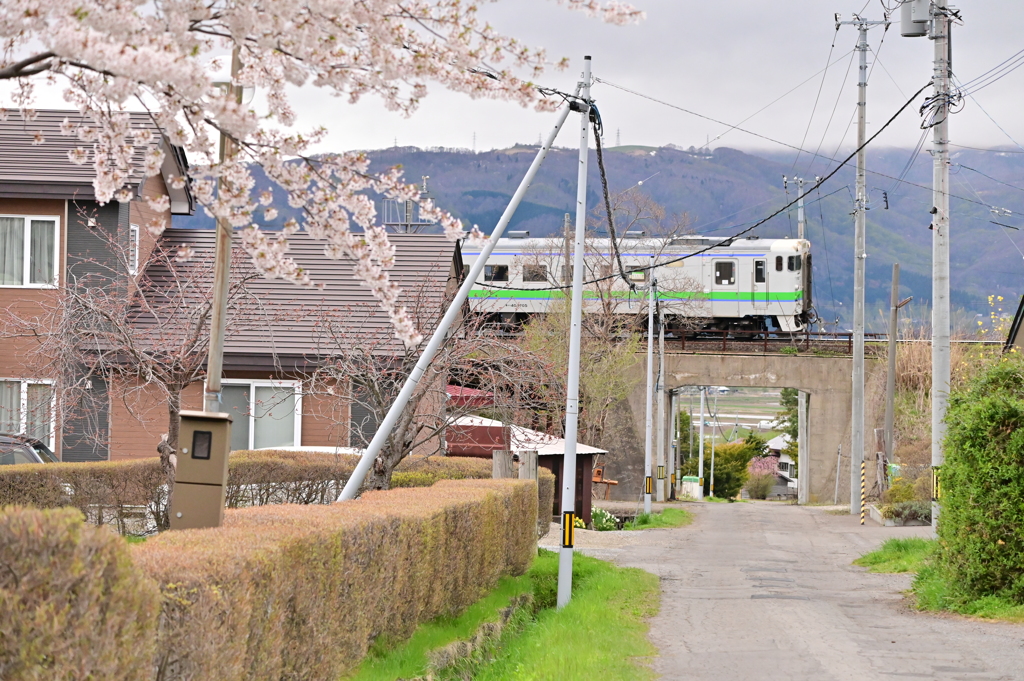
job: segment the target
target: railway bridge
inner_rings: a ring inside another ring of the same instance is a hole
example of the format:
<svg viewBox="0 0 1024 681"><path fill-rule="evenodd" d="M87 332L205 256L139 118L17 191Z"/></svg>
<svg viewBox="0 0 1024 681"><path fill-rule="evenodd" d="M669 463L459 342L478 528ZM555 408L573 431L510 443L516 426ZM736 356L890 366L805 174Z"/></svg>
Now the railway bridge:
<svg viewBox="0 0 1024 681"><path fill-rule="evenodd" d="M801 456L799 475L802 503L832 502L838 474L839 501L849 502L850 484L852 391L851 387L852 359L845 351L845 343L831 343L826 350L787 352L775 346L764 352L755 343L735 344L726 350L696 351L692 342L687 350L678 349L680 344L666 342L664 390L670 391L685 386L709 386L795 388L806 394L806 450ZM605 474L620 481L614 492L620 499L636 499L642 488L644 473L644 449L646 382L642 379L646 368L646 353L638 353L636 362L630 370L640 379L632 394L611 415L605 447L609 452ZM865 424L874 424L884 409L881 399L885 377L884 349L881 344L869 344L865 371L866 395ZM665 427L667 442L670 418L655 427ZM865 437L866 446L873 446L874 438ZM841 445L842 456L837 467L837 454ZM882 359L872 358L878 352Z"/></svg>

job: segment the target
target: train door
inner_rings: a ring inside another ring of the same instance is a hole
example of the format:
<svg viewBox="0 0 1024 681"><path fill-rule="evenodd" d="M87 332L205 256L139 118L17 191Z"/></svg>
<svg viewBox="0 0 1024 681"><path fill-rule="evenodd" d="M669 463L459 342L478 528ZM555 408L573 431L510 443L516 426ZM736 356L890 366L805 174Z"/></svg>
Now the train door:
<svg viewBox="0 0 1024 681"><path fill-rule="evenodd" d="M760 312L766 311L768 306L768 268L766 259L754 259L753 264L751 301L753 309Z"/></svg>
<svg viewBox="0 0 1024 681"><path fill-rule="evenodd" d="M739 317L739 296L737 259L714 259L713 264L713 279L714 285L712 295L712 308L714 317Z"/></svg>

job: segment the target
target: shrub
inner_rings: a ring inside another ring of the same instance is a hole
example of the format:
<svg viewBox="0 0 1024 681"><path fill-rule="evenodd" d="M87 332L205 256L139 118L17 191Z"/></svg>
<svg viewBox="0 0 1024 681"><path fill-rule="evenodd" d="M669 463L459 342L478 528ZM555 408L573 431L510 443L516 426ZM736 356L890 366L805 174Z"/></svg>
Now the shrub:
<svg viewBox="0 0 1024 681"><path fill-rule="evenodd" d="M610 531L617 530L620 519L615 516L608 511L599 507L592 509L592 522L594 530L601 531Z"/></svg>
<svg viewBox="0 0 1024 681"><path fill-rule="evenodd" d="M39 510L8 506L0 510L0 588L0 678L9 681L45 679L94 679L131 680L149 679L160 596L155 583L142 577L131 563L128 544L108 530L84 525L81 513L73 509Z"/></svg>
<svg viewBox="0 0 1024 681"><path fill-rule="evenodd" d="M776 475L769 473L758 473L750 475L747 481L745 487L749 495L753 499L766 499L770 494L776 482Z"/></svg>
<svg viewBox="0 0 1024 681"><path fill-rule="evenodd" d="M753 448L746 443L735 443L731 444L717 445L715 449L714 486L716 496L724 498L731 498L737 495L743 487L748 477L747 466L753 455ZM704 477L704 496L710 496L711 449L710 442L705 444ZM698 471L699 465L699 458L695 457L688 461L684 471L684 475L703 475Z"/></svg>
<svg viewBox="0 0 1024 681"><path fill-rule="evenodd" d="M952 392L947 416L946 461L941 470L941 513L938 525L939 548L936 554L937 565L944 574L953 599L970 600L996 595L1018 604L1024 603L1024 519L1024 363L1015 355L988 366L965 386Z"/></svg>
<svg viewBox="0 0 1024 681"><path fill-rule="evenodd" d="M502 575L524 573L535 552L536 488L532 482L507 480L441 481L432 487L368 493L355 502L322 506L278 505L228 511L223 528L165 533L133 548L138 565L161 585L165 602L157 641L158 657L168 679L208 677L215 671L217 679L337 678L361 659L375 636L402 639L410 635L418 623L435 617L455 615L493 587Z"/></svg>
<svg viewBox="0 0 1024 681"><path fill-rule="evenodd" d="M893 504L913 501L915 498L915 491L913 482L898 477L889 488L882 493L881 498L882 502L886 504Z"/></svg>

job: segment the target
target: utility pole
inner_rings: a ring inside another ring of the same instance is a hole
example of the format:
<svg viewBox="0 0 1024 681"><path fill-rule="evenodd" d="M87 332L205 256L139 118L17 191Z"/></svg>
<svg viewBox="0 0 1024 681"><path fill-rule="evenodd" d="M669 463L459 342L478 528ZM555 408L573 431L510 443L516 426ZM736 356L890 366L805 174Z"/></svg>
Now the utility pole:
<svg viewBox="0 0 1024 681"><path fill-rule="evenodd" d="M211 308L211 324L207 366L207 376L204 399L204 411L211 413L221 412L221 386L223 367L224 338L226 333L226 323L227 303L230 286L230 267L233 231L231 224L225 218L218 218L216 222L216 235L213 298ZM239 51L237 47L232 52L231 77L227 87L238 104L242 104L243 88L235 84L236 77L241 68ZM235 143L222 131L220 137L219 161L223 163L235 155ZM218 197L224 182L224 177L217 177Z"/></svg>
<svg viewBox="0 0 1024 681"><path fill-rule="evenodd" d="M654 274L654 256L651 256L651 268L649 272L650 280L648 288L649 295L648 306L647 355L647 370L646 377L647 383L645 421L645 450L644 513L651 514L651 496L653 492L652 459L653 435L653 404L654 382L653 372L654 324L655 295L656 281Z"/></svg>
<svg viewBox="0 0 1024 681"><path fill-rule="evenodd" d="M949 249L950 223L948 186L949 182L949 113L951 50L950 39L951 13L946 0L912 0L901 5L901 34L906 37L930 37L934 46L933 79L934 94L931 100L933 140L933 205L931 209L933 234L932 301L932 420L931 425L933 482L937 482L940 468L944 461L943 441L946 431L945 417L947 409L950 384L950 311L949 286ZM932 502L932 533L935 535L940 511L935 489Z"/></svg>
<svg viewBox="0 0 1024 681"><path fill-rule="evenodd" d="M562 542L559 554L559 563L556 605L560 609L570 602L571 596L574 539L576 468L576 449L578 438L579 391L585 234L587 210L586 205L587 171L589 147L591 65L591 56L584 56L584 67L580 90L581 100L577 100L576 107L581 113L574 255L574 265L572 275L571 321L569 347L566 412L564 433L565 441L565 450L563 459L561 508L562 532Z"/></svg>
<svg viewBox="0 0 1024 681"><path fill-rule="evenodd" d="M703 491L704 479L704 447L705 443L704 432L705 406L706 402L706 386L700 386L701 393L700 408L699 437L698 488L698 500L703 501L704 495Z"/></svg>
<svg viewBox="0 0 1024 681"><path fill-rule="evenodd" d="M867 205L866 182L866 113L868 29L876 25L888 25L888 21L868 21L854 14L854 20L846 22L837 21L837 25L853 25L858 28L859 37L855 50L859 53L857 162L856 171L854 288L853 370L852 375L852 436L850 513L860 513L859 480L860 466L864 456L864 366L865 287L866 251L866 213Z"/></svg>
<svg viewBox="0 0 1024 681"><path fill-rule="evenodd" d="M666 468L667 470L666 417L665 371L664 336L665 330L664 311L658 303L659 366L657 386L658 404L658 421L657 492L656 497L659 502L665 501L668 496L666 489L667 481Z"/></svg>
<svg viewBox="0 0 1024 681"><path fill-rule="evenodd" d="M899 290L900 268L899 263L894 263L893 268L890 315L888 335L888 352L885 418L885 455L887 464L894 461L894 405L896 370L898 327L898 310L911 301L912 297L906 299L902 301L899 300Z"/></svg>
<svg viewBox="0 0 1024 681"><path fill-rule="evenodd" d="M803 192L804 178L796 178L798 189L798 239L802 240L805 239L805 225L804 194Z"/></svg>
<svg viewBox="0 0 1024 681"><path fill-rule="evenodd" d="M671 453L670 500L677 500L677 488L680 470L680 460L678 418L677 410L678 408L678 394L674 390L670 394L671 436Z"/></svg>
<svg viewBox="0 0 1024 681"><path fill-rule="evenodd" d="M714 407L711 416L712 422L711 441L711 462L709 487L710 497L714 499L714 480L715 458L716 434L716 430L718 421L717 414L717 395L715 396Z"/></svg>

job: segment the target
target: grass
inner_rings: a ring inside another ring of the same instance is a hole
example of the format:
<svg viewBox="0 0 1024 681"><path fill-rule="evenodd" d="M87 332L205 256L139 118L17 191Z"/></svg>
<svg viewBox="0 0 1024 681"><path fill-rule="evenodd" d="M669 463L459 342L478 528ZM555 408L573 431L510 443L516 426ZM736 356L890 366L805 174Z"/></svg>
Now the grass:
<svg viewBox="0 0 1024 681"><path fill-rule="evenodd" d="M478 670L472 678L476 681L494 681L512 679L527 681L546 679L575 680L629 681L655 678L653 672L639 664L645 658L655 655L656 651L646 637L648 627L644 620L657 612L659 587L657 576L634 568L623 568L576 553L574 557L572 601L561 610L553 610L557 585L558 555L542 550L528 576L534 583L537 602L547 607L538 613L535 621L504 647L494 662Z"/></svg>
<svg viewBox="0 0 1024 681"><path fill-rule="evenodd" d="M347 681L393 681L417 677L425 671L429 652L453 642L472 638L480 625L493 619L512 597L529 590L533 591L536 614L520 633L501 640L493 660L465 673L478 681L513 679L528 681L541 679L629 681L655 678L653 673L638 663L657 653L647 638L646 620L658 610L659 586L657 577L640 569L618 567L577 553L574 557L572 601L561 610L555 610L557 591L558 553L542 550L524 577L503 579L497 590L472 606L458 618L437 620L419 627L411 639L400 645L388 647L387 642L376 644L362 665Z"/></svg>
<svg viewBox="0 0 1024 681"><path fill-rule="evenodd" d="M878 550L869 553L855 560L853 564L868 568L868 572L881 573L893 573L920 572L925 560L934 549L935 541L921 538L888 539Z"/></svg>
<svg viewBox="0 0 1024 681"><path fill-rule="evenodd" d="M853 564L869 568L869 572L882 573L917 573L911 589L917 609L928 611L945 611L978 618L1020 623L1024 621L1024 605L1017 604L998 596L988 596L971 601L965 601L955 598L942 574L929 560L936 546L936 541L919 538L902 539L889 539L878 549L855 560Z"/></svg>
<svg viewBox="0 0 1024 681"><path fill-rule="evenodd" d="M705 496L704 499L705 502L718 503L736 503L741 502L745 503L749 500L743 499L728 498L722 497L717 497Z"/></svg>
<svg viewBox="0 0 1024 681"><path fill-rule="evenodd" d="M490 594L474 604L458 617L437 619L419 626L413 636L403 644L396 646L386 640L378 640L356 672L347 677L345 681L391 681L419 676L427 664L429 652L455 641L471 638L481 624L495 620L499 610L507 605L512 597L530 590L532 581L525 576L517 578L503 578L496 589Z"/></svg>
<svg viewBox="0 0 1024 681"><path fill-rule="evenodd" d="M148 537L142 536L128 535L124 535L125 541L130 544L140 544L145 542Z"/></svg>
<svg viewBox="0 0 1024 681"><path fill-rule="evenodd" d="M673 528L688 525L694 520L692 514L685 510L676 508L665 508L659 513L641 513L632 521L624 524L623 530L636 530L660 528Z"/></svg>

